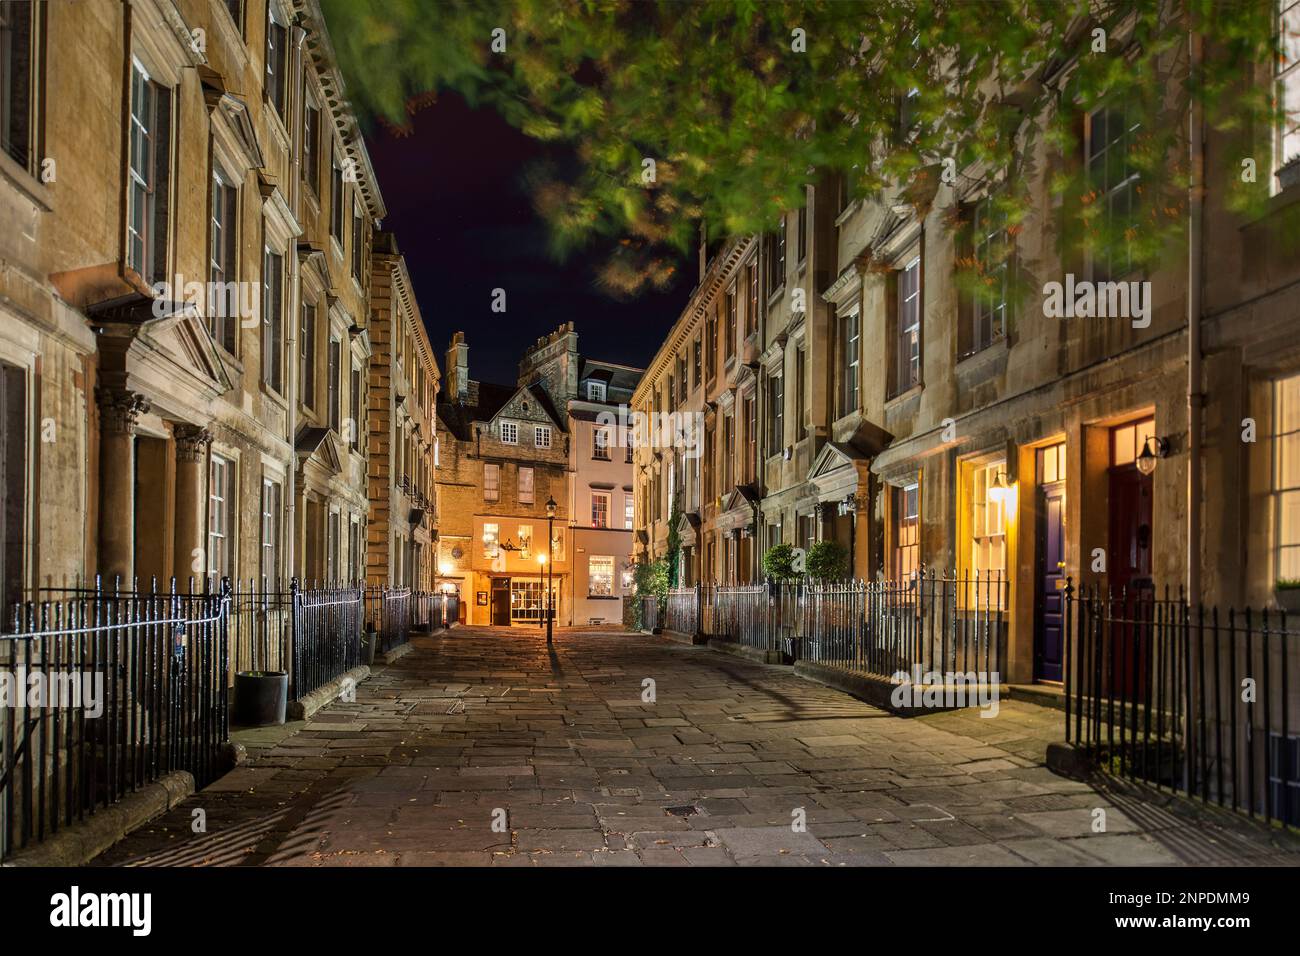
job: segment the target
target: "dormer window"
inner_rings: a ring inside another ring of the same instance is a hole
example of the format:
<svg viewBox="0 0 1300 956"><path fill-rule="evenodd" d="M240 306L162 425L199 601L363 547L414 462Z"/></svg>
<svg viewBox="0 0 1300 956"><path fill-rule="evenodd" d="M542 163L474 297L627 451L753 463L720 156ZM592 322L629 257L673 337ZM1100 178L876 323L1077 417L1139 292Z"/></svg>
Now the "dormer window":
<svg viewBox="0 0 1300 956"><path fill-rule="evenodd" d="M588 401L606 402L606 387L605 383L597 381L589 381L586 383L587 397Z"/></svg>

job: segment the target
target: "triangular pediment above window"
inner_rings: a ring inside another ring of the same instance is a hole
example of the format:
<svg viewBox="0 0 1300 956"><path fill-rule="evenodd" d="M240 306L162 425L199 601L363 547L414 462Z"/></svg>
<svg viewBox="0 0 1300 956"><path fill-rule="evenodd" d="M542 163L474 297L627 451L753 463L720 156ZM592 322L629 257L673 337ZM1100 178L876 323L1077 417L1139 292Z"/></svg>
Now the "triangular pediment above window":
<svg viewBox="0 0 1300 956"><path fill-rule="evenodd" d="M327 427L304 427L299 433L295 443L295 452L301 466L311 461L323 467L331 475L342 474L343 467L336 443Z"/></svg>

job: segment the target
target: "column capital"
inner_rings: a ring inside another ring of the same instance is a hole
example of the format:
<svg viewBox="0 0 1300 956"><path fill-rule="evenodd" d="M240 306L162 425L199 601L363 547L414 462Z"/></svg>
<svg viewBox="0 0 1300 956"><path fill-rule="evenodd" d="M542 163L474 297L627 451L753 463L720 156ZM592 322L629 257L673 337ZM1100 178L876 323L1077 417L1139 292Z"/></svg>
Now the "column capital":
<svg viewBox="0 0 1300 956"><path fill-rule="evenodd" d="M140 415L147 412L150 407L149 401L141 394L124 389L101 386L96 386L95 395L100 411L101 432L110 434L127 435L133 434Z"/></svg>
<svg viewBox="0 0 1300 956"><path fill-rule="evenodd" d="M213 440L212 434L205 428L185 423L179 423L173 426L173 435L176 445L176 455L179 462L201 463L204 459L208 448Z"/></svg>

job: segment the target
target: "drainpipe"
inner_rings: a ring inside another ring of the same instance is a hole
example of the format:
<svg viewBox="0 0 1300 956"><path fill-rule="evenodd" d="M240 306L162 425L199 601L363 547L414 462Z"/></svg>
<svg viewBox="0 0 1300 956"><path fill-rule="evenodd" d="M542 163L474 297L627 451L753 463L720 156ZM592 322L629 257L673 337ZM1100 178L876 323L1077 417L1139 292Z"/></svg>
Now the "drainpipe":
<svg viewBox="0 0 1300 956"><path fill-rule="evenodd" d="M1193 98L1189 113L1189 225L1187 311L1188 333L1188 373L1187 390L1189 435L1188 452L1188 470L1187 568L1186 581L1188 600L1200 601L1201 576L1202 418L1203 407L1201 345L1202 231L1204 176L1202 113L1199 103ZM1189 33L1189 72L1194 98L1199 81L1202 56L1201 38L1193 26Z"/></svg>

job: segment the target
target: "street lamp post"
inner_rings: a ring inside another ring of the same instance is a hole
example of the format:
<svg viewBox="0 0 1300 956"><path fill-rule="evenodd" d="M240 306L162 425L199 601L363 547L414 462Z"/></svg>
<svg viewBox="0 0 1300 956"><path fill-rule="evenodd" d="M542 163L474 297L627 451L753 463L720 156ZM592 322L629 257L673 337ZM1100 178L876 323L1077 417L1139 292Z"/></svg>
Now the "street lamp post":
<svg viewBox="0 0 1300 956"><path fill-rule="evenodd" d="M550 559L547 563L547 642L549 647L553 642L553 620L554 614L553 603L553 569L554 561ZM552 496L548 496L546 505L548 520L548 550L553 558L554 547L553 522L556 512L557 505Z"/></svg>

